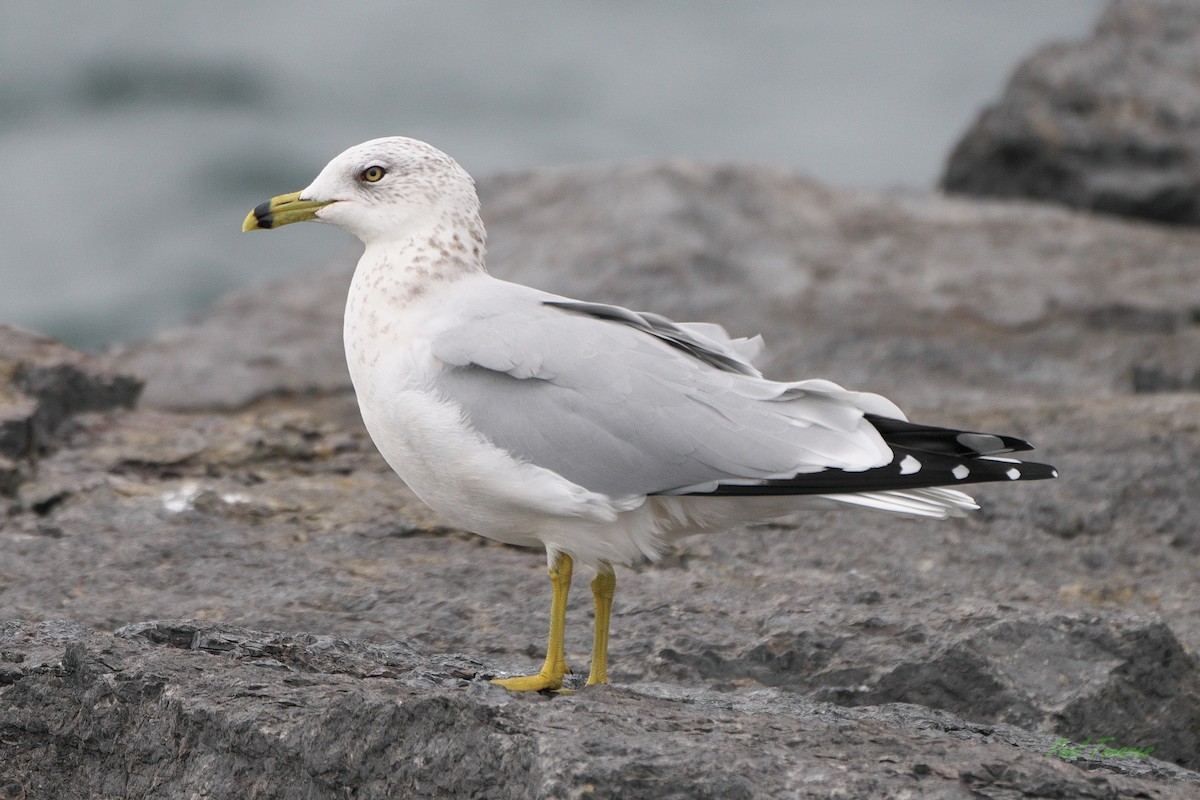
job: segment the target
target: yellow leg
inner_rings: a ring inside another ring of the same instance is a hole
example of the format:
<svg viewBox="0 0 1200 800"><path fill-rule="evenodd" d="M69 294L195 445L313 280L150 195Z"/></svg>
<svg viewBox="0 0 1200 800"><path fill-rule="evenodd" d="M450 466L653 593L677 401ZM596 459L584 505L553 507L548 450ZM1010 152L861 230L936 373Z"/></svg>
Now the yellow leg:
<svg viewBox="0 0 1200 800"><path fill-rule="evenodd" d="M572 578L573 564L571 557L565 554L558 554L549 570L549 574L552 585L552 594L549 635L545 662L538 674L495 680L491 682L513 691L539 691L560 689L567 670L564 649L565 620L568 594Z"/></svg>
<svg viewBox="0 0 1200 800"><path fill-rule="evenodd" d="M607 683L607 657L608 639L611 609L615 587L615 573L610 562L601 562L599 569L591 584L595 605L595 615L592 659L587 685Z"/></svg>

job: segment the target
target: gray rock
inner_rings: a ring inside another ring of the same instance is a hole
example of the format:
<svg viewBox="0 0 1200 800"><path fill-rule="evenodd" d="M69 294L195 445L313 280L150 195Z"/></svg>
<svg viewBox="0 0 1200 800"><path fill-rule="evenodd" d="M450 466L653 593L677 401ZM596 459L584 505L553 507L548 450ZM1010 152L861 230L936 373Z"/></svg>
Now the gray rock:
<svg viewBox="0 0 1200 800"><path fill-rule="evenodd" d="M928 797L1023 796L1107 797L1130 794L1180 799L1195 794L1200 775L1151 758L1059 758L1049 754L1056 740L1005 725L979 725L910 704L846 709L770 689L722 693L652 684L600 689L549 698L514 696L484 682L486 667L457 655L427 655L402 644L376 646L336 637L258 632L230 626L181 621L139 624L108 636L71 622L0 623L2 705L0 783L8 797L191 796L285 798L487 797L506 798L612 797L637 798L868 797L910 793Z"/></svg>
<svg viewBox="0 0 1200 800"><path fill-rule="evenodd" d="M1172 223L1200 223L1200 58L1200 6L1189 0L1116 0L1104 12L1091 39L1078 43L1045 45L1019 67L998 102L984 110L952 152L941 184L947 191L994 197L1040 199L1078 208Z"/></svg>
<svg viewBox="0 0 1200 800"><path fill-rule="evenodd" d="M134 377L104 368L96 359L83 355L39 334L0 324L0 496L13 493L24 474L38 457L51 451L56 443L56 435L65 421L80 413L133 406L141 389L141 382Z"/></svg>
<svg viewBox="0 0 1200 800"><path fill-rule="evenodd" d="M144 343L118 348L107 359L118 369L130 371L148 379L144 402L157 407L181 410L239 408L255 400L281 393L317 394L350 389L341 343L341 319L355 257L345 264L301 280L277 282L251 291L232 293L218 300L196 322L157 333ZM272 310L263 314L264 303Z"/></svg>
<svg viewBox="0 0 1200 800"><path fill-rule="evenodd" d="M136 402L142 383L128 375L105 370L98 360L72 350L42 335L0 324L0 455L18 458L50 449L54 433L65 420L79 413L117 408L131 408Z"/></svg>

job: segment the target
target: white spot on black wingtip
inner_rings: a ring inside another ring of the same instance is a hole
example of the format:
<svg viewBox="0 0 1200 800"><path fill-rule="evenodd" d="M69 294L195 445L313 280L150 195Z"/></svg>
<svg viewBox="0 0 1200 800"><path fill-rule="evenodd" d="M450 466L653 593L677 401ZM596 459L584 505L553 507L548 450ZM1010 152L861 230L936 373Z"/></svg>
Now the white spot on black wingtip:
<svg viewBox="0 0 1200 800"><path fill-rule="evenodd" d="M960 464L950 471L952 475L958 480L964 480L970 473L970 469L962 464Z"/></svg>
<svg viewBox="0 0 1200 800"><path fill-rule="evenodd" d="M1051 472L1051 477L1054 478L1060 477L1057 469L1052 469Z"/></svg>
<svg viewBox="0 0 1200 800"><path fill-rule="evenodd" d="M1015 467L1010 469L1004 474L1011 480L1016 480L1020 478L1021 474L1019 470Z"/></svg>
<svg viewBox="0 0 1200 800"><path fill-rule="evenodd" d="M922 468L921 462L909 453L901 462L899 466L901 476L902 475L914 474Z"/></svg>

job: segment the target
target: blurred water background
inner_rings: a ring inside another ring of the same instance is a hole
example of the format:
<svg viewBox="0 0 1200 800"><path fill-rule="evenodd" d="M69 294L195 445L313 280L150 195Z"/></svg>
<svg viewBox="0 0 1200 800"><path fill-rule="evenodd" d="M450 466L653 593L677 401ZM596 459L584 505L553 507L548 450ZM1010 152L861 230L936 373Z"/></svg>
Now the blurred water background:
<svg viewBox="0 0 1200 800"><path fill-rule="evenodd" d="M334 154L364 139L393 134L416 135L448 151L476 176L534 166L674 157L770 164L799 170L834 184L865 187L933 185L954 140L999 90L1017 63L1039 43L1085 37L1101 9L1100 0L829 0L821 2L719 2L711 0L480 3L463 0L321 3L286 0L209 0L199 3L108 0L104 3L0 0L0 321L36 328L90 351L181 321L225 291L308 270L333 258L357 258L353 242L323 226L297 226L278 236L242 236L239 223L250 208L270 195L301 189Z"/></svg>

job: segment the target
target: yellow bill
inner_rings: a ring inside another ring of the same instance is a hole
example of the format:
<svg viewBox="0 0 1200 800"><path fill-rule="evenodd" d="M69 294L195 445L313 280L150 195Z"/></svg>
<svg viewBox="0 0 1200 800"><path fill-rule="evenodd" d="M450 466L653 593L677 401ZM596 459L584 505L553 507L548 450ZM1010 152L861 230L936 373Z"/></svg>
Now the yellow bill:
<svg viewBox="0 0 1200 800"><path fill-rule="evenodd" d="M300 191L275 197L257 206L245 218L242 228L243 232L259 229L270 229L297 222L315 219L318 210L330 204L333 201L319 201L300 199Z"/></svg>

